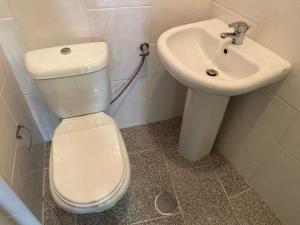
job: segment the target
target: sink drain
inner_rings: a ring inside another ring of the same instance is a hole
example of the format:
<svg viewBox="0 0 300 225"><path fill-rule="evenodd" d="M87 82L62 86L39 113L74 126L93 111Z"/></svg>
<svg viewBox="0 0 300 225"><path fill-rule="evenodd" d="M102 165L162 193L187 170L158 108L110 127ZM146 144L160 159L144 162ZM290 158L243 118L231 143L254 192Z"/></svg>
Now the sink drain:
<svg viewBox="0 0 300 225"><path fill-rule="evenodd" d="M158 194L155 199L155 207L158 212L162 215L169 215L173 213L177 208L177 202L175 198L169 193L165 192L162 192Z"/></svg>
<svg viewBox="0 0 300 225"><path fill-rule="evenodd" d="M214 69L207 69L206 72L207 75L212 76L217 76L218 75L218 71Z"/></svg>

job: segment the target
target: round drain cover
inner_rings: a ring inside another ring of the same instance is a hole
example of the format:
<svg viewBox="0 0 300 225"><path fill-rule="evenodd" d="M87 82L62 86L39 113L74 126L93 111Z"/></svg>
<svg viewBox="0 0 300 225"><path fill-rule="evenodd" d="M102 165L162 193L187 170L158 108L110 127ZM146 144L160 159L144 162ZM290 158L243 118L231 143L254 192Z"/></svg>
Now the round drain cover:
<svg viewBox="0 0 300 225"><path fill-rule="evenodd" d="M176 210L178 205L176 200L172 194L166 192L162 192L158 194L155 199L155 207L158 212L163 215L167 215L171 214Z"/></svg>
<svg viewBox="0 0 300 225"><path fill-rule="evenodd" d="M207 75L212 76L217 76L218 75L218 71L214 69L207 69L206 71Z"/></svg>

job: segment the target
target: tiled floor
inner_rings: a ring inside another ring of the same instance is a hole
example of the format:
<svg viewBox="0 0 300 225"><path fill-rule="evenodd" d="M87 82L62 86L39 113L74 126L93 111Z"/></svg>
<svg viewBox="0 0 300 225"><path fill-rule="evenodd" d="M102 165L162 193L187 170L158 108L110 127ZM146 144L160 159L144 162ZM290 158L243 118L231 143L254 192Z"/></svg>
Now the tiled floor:
<svg viewBox="0 0 300 225"><path fill-rule="evenodd" d="M199 162L188 162L178 155L176 148L178 140L180 125L180 118L131 128L123 129L122 134L126 144L130 159L132 174L131 186L125 197L113 208L105 212L83 215L75 215L59 209L53 201L49 190L48 175L48 168L45 169L44 202L44 225L131 225L135 224L146 225L280 225L280 222L267 206L228 162L218 153L214 152ZM179 206L172 216L161 216L154 207L155 196L162 191L167 191L176 197ZM47 158L44 165L49 166Z"/></svg>

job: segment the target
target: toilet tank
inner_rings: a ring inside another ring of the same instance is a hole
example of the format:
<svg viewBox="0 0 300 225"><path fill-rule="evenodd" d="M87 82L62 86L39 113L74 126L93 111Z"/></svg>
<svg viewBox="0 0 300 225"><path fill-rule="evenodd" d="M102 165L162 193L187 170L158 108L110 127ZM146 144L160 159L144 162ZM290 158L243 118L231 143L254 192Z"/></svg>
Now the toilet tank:
<svg viewBox="0 0 300 225"><path fill-rule="evenodd" d="M110 79L107 67L108 61L108 47L106 43L102 42L95 42L93 43L88 43L55 47L31 51L26 53L25 58L26 67L32 78L36 81L40 91L46 103L56 114L59 118L65 118L103 111L108 107L110 100Z"/></svg>

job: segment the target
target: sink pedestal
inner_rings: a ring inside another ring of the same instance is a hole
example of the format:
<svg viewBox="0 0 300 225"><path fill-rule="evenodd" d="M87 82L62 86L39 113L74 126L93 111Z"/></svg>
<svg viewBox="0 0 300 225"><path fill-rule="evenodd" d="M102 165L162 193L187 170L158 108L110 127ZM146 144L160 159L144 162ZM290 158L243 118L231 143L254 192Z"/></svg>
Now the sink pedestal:
<svg viewBox="0 0 300 225"><path fill-rule="evenodd" d="M212 148L224 115L229 99L229 97L212 94L205 92L189 89L186 100L180 136L179 147L179 152L182 156L188 160L193 161L200 160L204 156L209 154Z"/></svg>

